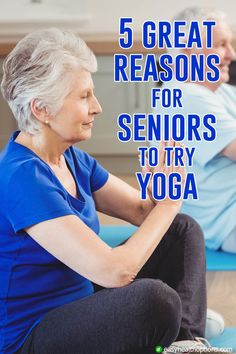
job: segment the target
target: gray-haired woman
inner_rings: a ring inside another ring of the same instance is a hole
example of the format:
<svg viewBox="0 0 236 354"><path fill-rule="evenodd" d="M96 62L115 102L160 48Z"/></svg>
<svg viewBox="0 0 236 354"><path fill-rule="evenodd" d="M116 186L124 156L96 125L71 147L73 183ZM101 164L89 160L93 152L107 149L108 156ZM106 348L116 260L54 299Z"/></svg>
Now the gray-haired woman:
<svg viewBox="0 0 236 354"><path fill-rule="evenodd" d="M206 303L204 244L201 231L196 223L185 215L177 215L182 202L166 199L157 203L151 199L140 201L139 192L106 171L95 159L71 145L90 138L94 121L101 108L95 96L91 72L96 71L96 59L83 40L70 33L54 29L33 32L21 40L5 60L1 92L9 104L21 130L14 133L0 157L0 223L1 329L0 352L7 354L17 353L53 354L138 353L153 352L156 345L167 347L176 339L189 339L204 335ZM125 220L140 227L127 242L113 249L106 245L98 236L99 226L96 210ZM157 171L164 171L167 175L176 170L184 176L184 167L165 167L165 154L163 150ZM94 290L92 282L101 285ZM170 142L173 146L179 143Z"/></svg>

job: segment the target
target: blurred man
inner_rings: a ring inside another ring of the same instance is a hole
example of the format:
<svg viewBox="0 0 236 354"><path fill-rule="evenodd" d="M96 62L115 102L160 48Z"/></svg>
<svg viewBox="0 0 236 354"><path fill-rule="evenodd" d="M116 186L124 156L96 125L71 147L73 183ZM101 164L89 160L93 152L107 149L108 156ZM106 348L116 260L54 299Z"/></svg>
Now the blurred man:
<svg viewBox="0 0 236 354"><path fill-rule="evenodd" d="M184 20L188 23L196 21L214 20L216 24L213 29L213 48L209 49L205 47L201 48L182 49L177 53L183 53L188 56L199 53L207 55L214 53L219 55L220 59L219 69L221 78L216 82L192 82L181 83L174 81L162 86L170 88L181 88L183 95L181 100L183 108L164 108L160 105L156 108L155 113L172 115L179 113L186 116L190 113L195 113L201 117L210 113L215 115L217 122L215 126L217 136L215 140L210 142L201 141L185 142L186 146L195 146L196 150L194 155L193 166L188 170L195 173L197 183L199 200L188 200L184 202L182 212L193 216L200 224L204 232L207 247L213 249L221 248L226 251L236 253L236 135L236 88L227 84L229 80L229 65L236 55L232 46L232 33L225 19L225 15L221 12L213 9L193 7L183 11L173 20L178 21ZM202 28L202 36L204 39L204 32ZM172 53L176 56L176 51ZM187 28L186 37L188 32Z"/></svg>

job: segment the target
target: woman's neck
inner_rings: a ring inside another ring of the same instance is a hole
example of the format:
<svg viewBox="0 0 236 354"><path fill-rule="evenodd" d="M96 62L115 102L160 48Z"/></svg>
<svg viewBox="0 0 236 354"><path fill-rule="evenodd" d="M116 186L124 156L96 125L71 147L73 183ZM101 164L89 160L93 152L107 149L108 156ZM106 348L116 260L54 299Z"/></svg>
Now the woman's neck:
<svg viewBox="0 0 236 354"><path fill-rule="evenodd" d="M70 144L63 142L57 137L57 138L52 134L44 130L39 133L34 135L23 132L20 133L14 141L29 148L44 161L49 165L56 166L60 167L62 162L63 153L70 145Z"/></svg>

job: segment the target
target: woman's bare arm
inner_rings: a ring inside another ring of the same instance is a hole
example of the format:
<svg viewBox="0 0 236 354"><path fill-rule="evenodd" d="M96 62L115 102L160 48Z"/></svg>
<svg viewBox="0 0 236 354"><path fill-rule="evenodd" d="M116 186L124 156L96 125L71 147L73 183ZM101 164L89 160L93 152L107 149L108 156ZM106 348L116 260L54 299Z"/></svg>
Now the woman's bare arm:
<svg viewBox="0 0 236 354"><path fill-rule="evenodd" d="M134 225L140 226L146 217L155 205L149 198L146 200L141 200L139 191L128 184L114 175L110 174L108 180L105 185L93 194L97 210L103 213L126 221Z"/></svg>
<svg viewBox="0 0 236 354"><path fill-rule="evenodd" d="M169 227L179 209L175 207L171 208L161 204L154 207L141 226L124 245L117 247L113 249L107 245L88 227L77 217L72 215L57 218L42 222L32 226L26 229L27 233L37 242L50 253L73 270L92 281L105 287L118 287L126 285L133 281L138 272L145 263L152 253Z"/></svg>
<svg viewBox="0 0 236 354"><path fill-rule="evenodd" d="M75 271L94 282L106 287L117 287L126 285L133 281L139 271L151 255L166 232L178 212L181 205L181 201L172 201L167 198L153 207L139 228L130 238L126 243L113 249L108 246L87 226L77 217L72 215L57 218L42 222L32 226L26 229L29 235L45 249L65 264ZM184 178L185 172L184 167L166 167L164 163L165 159L165 153L160 154L160 163L158 168L168 175L171 171L176 171L181 173ZM116 206L116 201L113 197L113 202ZM126 208L126 204L122 207Z"/></svg>

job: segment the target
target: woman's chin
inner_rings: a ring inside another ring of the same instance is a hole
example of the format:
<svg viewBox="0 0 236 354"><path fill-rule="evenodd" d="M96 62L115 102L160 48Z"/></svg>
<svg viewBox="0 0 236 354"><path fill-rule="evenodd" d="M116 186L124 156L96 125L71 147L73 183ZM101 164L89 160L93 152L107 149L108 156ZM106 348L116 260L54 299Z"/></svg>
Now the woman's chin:
<svg viewBox="0 0 236 354"><path fill-rule="evenodd" d="M81 134L77 136L73 137L72 141L73 140L74 141L73 144L76 143L77 143L89 140L90 138L91 140L92 135L91 130L90 132L86 132L86 134Z"/></svg>

